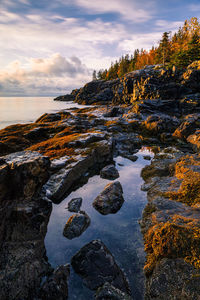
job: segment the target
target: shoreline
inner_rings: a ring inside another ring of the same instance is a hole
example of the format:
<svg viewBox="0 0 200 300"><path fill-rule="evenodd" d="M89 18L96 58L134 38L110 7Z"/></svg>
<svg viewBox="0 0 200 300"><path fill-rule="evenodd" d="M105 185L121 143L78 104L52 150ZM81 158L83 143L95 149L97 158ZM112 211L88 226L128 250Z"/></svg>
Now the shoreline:
<svg viewBox="0 0 200 300"><path fill-rule="evenodd" d="M0 151L2 158L0 182L3 191L1 212L3 220L0 233L2 246L0 257L3 261L7 273L13 280L6 282L6 277L2 277L1 295L3 299L12 299L16 297L43 299L45 293L51 295L50 282L54 281L53 290L58 292L57 276L60 270L51 270L45 257L44 239L51 208L51 200L55 203L60 203L70 192L86 182L92 176L99 173L103 167L113 162L113 157L119 156L134 161L136 152L143 146L151 147L156 154L151 165L142 170L141 175L146 183L141 188L147 192L148 203L144 211L141 223L147 257L145 268L146 280L146 290L145 299L180 299L198 299L200 283L198 253L200 225L199 192L200 194L199 181L200 165L198 153L200 134L200 114L198 113L200 96L200 86L193 83L200 71L190 66L187 70L175 73L168 70L151 67L127 74L122 80L103 82L94 81L79 90L73 91L70 98L75 97L75 101L82 104L94 104L84 108L72 108L67 111L44 114L33 123L12 125L0 131ZM112 287L113 281L110 288L104 286L104 292L110 290L121 298L128 297L128 288L120 290L119 285ZM18 267L14 258L12 268L6 263L5 256L17 258L28 264L27 274L22 266ZM67 279L69 275L68 267L61 267L65 284L59 297L67 298ZM35 259L32 270L27 257L31 253ZM22 282L26 274L28 286L18 287L18 282ZM21 188L22 194L17 193L18 178L22 178ZM8 178L14 184L10 192L8 185ZM13 252L12 244L18 244L17 252ZM23 228L23 243L18 235ZM42 276L47 276L46 281L40 286ZM39 230L40 241L33 235ZM18 275L16 280L12 269L15 268ZM40 271L36 275L35 268ZM36 229L33 224L39 224Z"/></svg>

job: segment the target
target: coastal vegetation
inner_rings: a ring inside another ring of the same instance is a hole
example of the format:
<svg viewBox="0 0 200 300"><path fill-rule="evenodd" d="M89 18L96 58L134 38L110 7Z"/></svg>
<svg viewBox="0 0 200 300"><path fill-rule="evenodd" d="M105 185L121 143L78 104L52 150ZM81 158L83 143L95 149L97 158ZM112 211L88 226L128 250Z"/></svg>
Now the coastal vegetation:
<svg viewBox="0 0 200 300"><path fill-rule="evenodd" d="M136 49L133 54L129 55L130 54L124 55L117 61L111 63L111 65L108 69L96 71L93 72L93 79L100 79L109 80L113 79L120 78L125 74L132 71L140 69L147 65L151 65L160 64L170 67L175 66L179 68L186 68L190 64L195 61L200 59L200 23L198 18L194 17L190 19L185 21L183 26L176 32L172 34L171 32L164 32L160 41L159 42L157 47L153 46L150 50L140 49Z"/></svg>

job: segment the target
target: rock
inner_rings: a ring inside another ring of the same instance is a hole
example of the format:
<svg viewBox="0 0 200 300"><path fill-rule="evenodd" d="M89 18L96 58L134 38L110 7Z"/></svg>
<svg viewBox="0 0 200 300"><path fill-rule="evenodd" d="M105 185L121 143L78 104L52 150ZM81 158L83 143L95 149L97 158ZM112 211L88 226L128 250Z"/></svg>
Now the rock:
<svg viewBox="0 0 200 300"><path fill-rule="evenodd" d="M55 174L53 174L45 186L47 193L48 197L55 202L58 203L62 200L67 193L69 193L72 188L79 185L81 180L85 174L89 172L97 173L100 168L113 160L113 156L112 142L102 141L95 144L94 149L91 149L90 154L86 156L81 157L81 156L78 157L78 161L68 166L68 168L61 169L60 171Z"/></svg>
<svg viewBox="0 0 200 300"><path fill-rule="evenodd" d="M63 234L66 238L71 240L72 239L76 237L78 237L87 229L90 224L90 219L88 215L84 212L81 213L73 214L68 220L64 228L63 233Z"/></svg>
<svg viewBox="0 0 200 300"><path fill-rule="evenodd" d="M137 161L138 157L139 156L133 155L122 153L121 156L130 160L133 162Z"/></svg>
<svg viewBox="0 0 200 300"><path fill-rule="evenodd" d="M88 83L82 88L81 88L76 96L76 97L75 101L80 104L94 104L92 103L101 104L107 104L107 103L112 101L113 95L112 87L120 80L107 81L103 80L95 80Z"/></svg>
<svg viewBox="0 0 200 300"><path fill-rule="evenodd" d="M97 196L93 203L93 207L99 212L104 215L111 214L109 213L114 213L118 212L123 204L124 200L123 196L123 192L122 187L119 181L116 181L116 182L108 184L100 194L101 195Z"/></svg>
<svg viewBox="0 0 200 300"><path fill-rule="evenodd" d="M178 258L176 259L162 259L160 263L155 268L151 277L147 282L146 287L146 295L145 299L149 300L154 299L159 300L163 300L167 299L170 300L177 299L200 300L200 281L198 273L191 265L186 263L183 259Z"/></svg>
<svg viewBox="0 0 200 300"><path fill-rule="evenodd" d="M147 160L151 160L151 156L149 155L145 155L144 157L143 155L143 159Z"/></svg>
<svg viewBox="0 0 200 300"><path fill-rule="evenodd" d="M56 97L54 100L55 101L62 101L71 102L75 100L75 96L71 94L67 94L65 95Z"/></svg>
<svg viewBox="0 0 200 300"><path fill-rule="evenodd" d="M40 290L40 298L43 300L56 300L54 299L61 300L66 300L68 297L68 285L67 283L70 272L70 266L68 265L64 265L60 266L55 270L51 276L47 277L46 281L43 284Z"/></svg>
<svg viewBox="0 0 200 300"><path fill-rule="evenodd" d="M118 289L126 293L130 294L130 289L127 281L123 273L116 263L113 256L101 240L93 240L80 249L72 258L71 261L72 266L77 274L78 274L83 278L83 282L86 286L92 290L96 290L100 287L107 282L109 283Z"/></svg>
<svg viewBox="0 0 200 300"><path fill-rule="evenodd" d="M198 114L190 114L192 115L187 115L181 124L175 131L173 134L174 137L181 139L187 139L188 136L194 133L196 129L200 127L200 115Z"/></svg>
<svg viewBox="0 0 200 300"><path fill-rule="evenodd" d="M123 109L119 107L115 107L117 106L111 108L102 116L104 117L108 117L112 118L114 117L121 116L123 113Z"/></svg>
<svg viewBox="0 0 200 300"><path fill-rule="evenodd" d="M44 240L47 230L47 226L52 208L52 203L46 199L42 193L42 188L49 176L50 162L48 158L43 156L36 152L26 151L28 152L21 152L5 156L1 159L0 172L0 186L1 190L0 201L0 217L1 221L0 228L0 272L1 276L0 285L0 299L35 299L41 284L42 277L46 276L51 270L50 266L47 261Z"/></svg>
<svg viewBox="0 0 200 300"><path fill-rule="evenodd" d="M151 114L151 115L147 117L147 118L143 123L144 126L146 130L150 131L151 133L158 134L165 132L169 133L172 132L179 126L180 122L176 117L172 117L168 115L162 114Z"/></svg>
<svg viewBox="0 0 200 300"><path fill-rule="evenodd" d="M119 173L117 169L116 169L114 165L109 165L105 167L100 171L100 177L103 178L113 180L119 177Z"/></svg>
<svg viewBox="0 0 200 300"><path fill-rule="evenodd" d="M193 146L194 150L197 151L200 149L200 130L196 130L194 134L188 136L187 141L189 143Z"/></svg>
<svg viewBox="0 0 200 300"><path fill-rule="evenodd" d="M104 285L97 290L95 297L96 300L132 300L132 298L127 294L126 294L113 286L111 284L107 283L104 284Z"/></svg>
<svg viewBox="0 0 200 300"><path fill-rule="evenodd" d="M82 204L82 198L74 198L69 201L67 209L71 212L79 212L80 210L80 208Z"/></svg>

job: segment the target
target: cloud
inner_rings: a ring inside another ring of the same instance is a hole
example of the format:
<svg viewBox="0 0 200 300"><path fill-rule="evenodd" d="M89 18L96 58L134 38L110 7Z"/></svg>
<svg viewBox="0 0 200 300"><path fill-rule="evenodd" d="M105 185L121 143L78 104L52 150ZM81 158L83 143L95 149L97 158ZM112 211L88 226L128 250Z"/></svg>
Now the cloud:
<svg viewBox="0 0 200 300"><path fill-rule="evenodd" d="M163 31L161 32L166 31L173 31L173 32L177 30L177 28L181 27L183 24L183 22L181 21L172 22L160 19L158 20L156 20L155 25L161 30Z"/></svg>
<svg viewBox="0 0 200 300"><path fill-rule="evenodd" d="M141 23L146 21L152 18L152 11L153 10L149 9L147 2L145 5L146 9L139 7L138 2L139 1L127 0L108 0L110 1L104 0L97 0L93 1L87 0L75 0L75 3L79 6L86 9L90 14L95 13L99 14L106 13L117 13L123 17L125 19L133 22L134 23ZM152 5L151 1L150 4Z"/></svg>
<svg viewBox="0 0 200 300"><path fill-rule="evenodd" d="M21 62L17 60L12 62L5 67L4 70L0 71L0 76L1 96L10 95L17 95L15 94L24 95L42 95L40 94L47 95L51 94L56 95L62 93L70 92L72 88L78 87L82 85L91 79L91 71L84 65L82 63L79 58L75 57L68 59L56 53L51 56L47 58L30 58L25 67Z"/></svg>
<svg viewBox="0 0 200 300"><path fill-rule="evenodd" d="M137 34L130 36L130 38L129 39L125 39L123 42L119 43L118 47L124 52L127 53L133 53L133 49L138 49L140 50L142 48L148 50L153 46L157 46L158 43L161 38L162 34L161 30L160 32L151 33L147 34Z"/></svg>
<svg viewBox="0 0 200 300"><path fill-rule="evenodd" d="M189 6L189 10L193 12L195 12L200 11L200 4L192 4L190 5Z"/></svg>

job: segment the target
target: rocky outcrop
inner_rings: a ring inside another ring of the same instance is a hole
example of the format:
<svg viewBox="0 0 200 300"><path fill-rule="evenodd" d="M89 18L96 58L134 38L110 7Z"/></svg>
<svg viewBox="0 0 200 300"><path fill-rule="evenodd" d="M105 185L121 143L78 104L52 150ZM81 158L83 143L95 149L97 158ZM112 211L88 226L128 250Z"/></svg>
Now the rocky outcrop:
<svg viewBox="0 0 200 300"><path fill-rule="evenodd" d="M108 184L100 194L101 195L97 196L93 203L93 207L99 212L104 215L111 214L109 213L114 213L118 212L123 204L124 200L123 196L123 192L122 187L119 181L116 181L116 182Z"/></svg>
<svg viewBox="0 0 200 300"><path fill-rule="evenodd" d="M197 233L200 229L199 188L200 181L199 176L199 159L198 155L190 155L184 156L184 153L179 151L168 148L156 156L151 165L142 171L142 175L146 182L145 188L148 190L148 204L144 210L141 225L145 243L145 249L147 253L147 260L145 265L146 281L146 299L189 299L199 299L199 285L200 281L199 276L199 245L200 241ZM159 166L162 171L158 172Z"/></svg>
<svg viewBox="0 0 200 300"><path fill-rule="evenodd" d="M6 156L1 159L0 174L1 195L0 198L0 216L1 220L0 231L0 242L1 246L0 253L0 297L2 300L13 299L33 299L38 293L42 277L51 272L50 264L48 264L45 252L44 239L47 229L47 225L52 208L51 204L41 193L42 187L49 177L49 169L50 163L48 158L42 156L38 153L30 152L21 152Z"/></svg>
<svg viewBox="0 0 200 300"><path fill-rule="evenodd" d="M129 286L124 274L116 263L113 256L101 240L94 240L80 249L80 251L73 256L71 262L72 266L77 274L81 276L85 285L92 290L96 290L107 282L123 292L130 294Z"/></svg>
<svg viewBox="0 0 200 300"><path fill-rule="evenodd" d="M66 238L71 240L72 239L78 237L87 229L90 224L90 219L88 215L84 212L80 212L80 213L73 214L68 220L64 228L63 233L63 234Z"/></svg>

